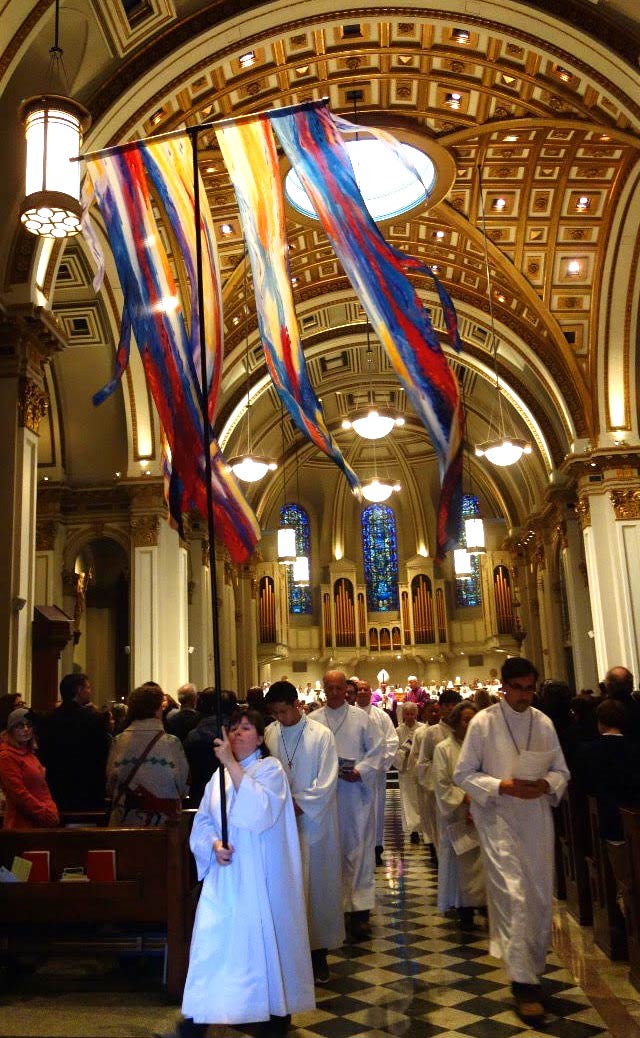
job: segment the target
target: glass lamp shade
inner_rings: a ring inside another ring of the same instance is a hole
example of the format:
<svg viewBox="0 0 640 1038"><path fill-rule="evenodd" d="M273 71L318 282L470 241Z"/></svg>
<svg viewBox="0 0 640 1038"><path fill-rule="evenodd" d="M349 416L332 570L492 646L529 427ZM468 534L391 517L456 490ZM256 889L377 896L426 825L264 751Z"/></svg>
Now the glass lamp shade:
<svg viewBox="0 0 640 1038"><path fill-rule="evenodd" d="M531 454L531 445L525 441L508 437L503 437L496 441L476 446L475 453L478 457L485 456L493 464L503 467L509 466L519 461L523 454Z"/></svg>
<svg viewBox="0 0 640 1038"><path fill-rule="evenodd" d="M39 236L62 238L76 235L80 230L81 213L80 196L80 163L69 161L79 154L83 132L90 124L90 113L81 105L72 99L56 95L32 97L23 103L21 111L27 145L25 195L21 210L21 221L28 231Z"/></svg>
<svg viewBox="0 0 640 1038"><path fill-rule="evenodd" d="M362 486L362 493L365 499L373 503L380 503L388 499L393 492L398 492L401 488L399 484L392 485L381 480L376 476L371 479L368 483Z"/></svg>
<svg viewBox="0 0 640 1038"><path fill-rule="evenodd" d="M296 559L296 530L292 527L280 527L277 532L278 558L278 562L282 564L293 564Z"/></svg>
<svg viewBox="0 0 640 1038"><path fill-rule="evenodd" d="M237 478L245 482L255 482L263 478L268 471L274 471L277 467L276 463L272 462L268 462L261 458L249 454L231 460L229 466Z"/></svg>
<svg viewBox="0 0 640 1038"><path fill-rule="evenodd" d="M306 556L297 556L293 564L292 571L293 583L298 586L308 586L310 582L309 558Z"/></svg>
<svg viewBox="0 0 640 1038"><path fill-rule="evenodd" d="M482 519L478 517L464 519L465 529L465 537L466 549L469 554L485 554L485 543L484 528Z"/></svg>
<svg viewBox="0 0 640 1038"><path fill-rule="evenodd" d="M393 416L382 413L375 409L371 409L365 414L352 420L346 419L341 423L344 429L353 428L356 433L363 438L371 440L380 439L388 435L394 427L405 425L405 420L401 417L394 418Z"/></svg>
<svg viewBox="0 0 640 1038"><path fill-rule="evenodd" d="M455 549L453 553L454 557L454 568L456 576L470 576L472 573L472 565L471 554L465 549Z"/></svg>

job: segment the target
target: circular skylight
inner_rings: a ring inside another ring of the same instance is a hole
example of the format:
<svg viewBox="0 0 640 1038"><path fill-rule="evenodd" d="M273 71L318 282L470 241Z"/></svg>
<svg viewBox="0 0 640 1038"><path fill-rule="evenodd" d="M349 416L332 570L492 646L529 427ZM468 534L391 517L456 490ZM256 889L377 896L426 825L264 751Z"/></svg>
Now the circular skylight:
<svg viewBox="0 0 640 1038"><path fill-rule="evenodd" d="M434 164L426 153L408 144L401 144L401 148L411 164L419 173L422 179L418 179L412 170L404 165L390 146L377 139L360 139L348 141L345 145L353 165L355 177L370 215L376 221L384 221L406 212L426 201L435 182L436 172ZM297 211L311 219L318 219L316 212L296 172L292 168L285 177L285 193L289 202Z"/></svg>

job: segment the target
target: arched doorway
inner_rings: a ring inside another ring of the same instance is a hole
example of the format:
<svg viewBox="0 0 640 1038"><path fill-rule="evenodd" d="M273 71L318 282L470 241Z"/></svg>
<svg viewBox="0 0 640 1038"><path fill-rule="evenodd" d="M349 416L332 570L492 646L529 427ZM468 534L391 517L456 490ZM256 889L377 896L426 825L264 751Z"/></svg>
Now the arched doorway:
<svg viewBox="0 0 640 1038"><path fill-rule="evenodd" d="M87 673L91 679L96 705L104 705L127 697L129 690L129 563L125 549L116 541L107 537L101 537L86 543L76 557L74 569L77 576L76 641L73 654L73 669Z"/></svg>

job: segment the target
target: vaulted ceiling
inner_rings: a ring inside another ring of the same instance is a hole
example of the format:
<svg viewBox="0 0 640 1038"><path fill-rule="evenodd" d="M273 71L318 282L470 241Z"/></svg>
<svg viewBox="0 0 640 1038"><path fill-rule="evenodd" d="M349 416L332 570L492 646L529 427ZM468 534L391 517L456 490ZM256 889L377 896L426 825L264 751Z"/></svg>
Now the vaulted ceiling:
<svg viewBox="0 0 640 1038"><path fill-rule="evenodd" d="M534 442L534 454L515 471L489 474L472 461L479 485L498 513L517 526L538 506L550 478L576 450L594 449L623 424L638 433L634 388L638 287L635 281L640 174L639 18L632 3L566 3L562 20L552 12L557 5L451 0L444 9L397 3L216 3L145 0L137 4L61 0L62 40L73 94L89 107L94 121L85 145L92 148L313 98L328 97L332 109L360 123L388 128L428 150L433 141L448 153L455 174L447 197L382 225L383 234L391 243L436 267L459 312L464 349L453 361L464 386L469 444L484 439L495 399L496 366L514 429ZM71 347L53 363L48 387L53 401L41 445L41 464L54 480L106 483L116 471L138 476L143 461L158 450L148 398L135 363L121 396L93 415L89 396L108 376L118 329L120 290L112 268L98 298L91 287L92 266L82 240L55 246L44 261L18 224L20 147L0 197L3 213L3 299L14 306L32 293L37 263L41 289L53 306ZM307 361L329 421L348 455L366 467L366 456L339 424L367 390L364 316L321 228L288 212L291 276ZM211 129L200 132L200 169L218 232L225 310L225 361L219 429L230 454L247 442L246 363L253 397L250 437L279 457L282 433L279 406L268 381L256 328L235 196ZM35 74L52 39L52 4L8 0L0 14L9 31L1 66L0 126L17 136L16 103L19 96L36 89ZM397 406L409 420L389 451L388 463L419 469L433 457L430 445L376 343L373 363L376 400ZM615 350L625 389L620 418L612 413L609 352ZM413 276L440 332L445 329L427 277ZM304 470L326 471L326 462L306 449ZM254 489L253 504L268 510L268 493ZM287 424L284 434L289 452L300 443ZM107 447L96 454L93 434L87 443L87 428Z"/></svg>

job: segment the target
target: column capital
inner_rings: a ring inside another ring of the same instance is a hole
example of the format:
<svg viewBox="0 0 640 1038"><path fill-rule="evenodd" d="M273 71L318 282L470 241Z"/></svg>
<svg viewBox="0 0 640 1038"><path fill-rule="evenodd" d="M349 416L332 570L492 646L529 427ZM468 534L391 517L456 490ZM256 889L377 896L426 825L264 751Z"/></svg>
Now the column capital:
<svg viewBox="0 0 640 1038"><path fill-rule="evenodd" d="M639 489L617 490L610 491L610 497L612 501L616 520L640 520L640 487Z"/></svg>
<svg viewBox="0 0 640 1038"><path fill-rule="evenodd" d="M36 524L36 551L42 552L45 551L53 551L55 548L55 543L60 524L56 519L45 518L47 519L37 519Z"/></svg>
<svg viewBox="0 0 640 1038"><path fill-rule="evenodd" d="M588 496L584 495L579 498L576 508L576 514L582 531L591 526L590 502Z"/></svg>
<svg viewBox="0 0 640 1038"><path fill-rule="evenodd" d="M134 547L142 547L157 546L159 542L159 535L161 518L157 515L149 515L139 514L131 517L130 522L131 536Z"/></svg>
<svg viewBox="0 0 640 1038"><path fill-rule="evenodd" d="M10 377L21 376L33 381L40 390L44 390L43 365L55 355L67 347L67 340L53 313L44 307L31 307L9 308L0 303L0 377Z"/></svg>
<svg viewBox="0 0 640 1038"><path fill-rule="evenodd" d="M38 435L40 423L49 408L47 396L33 379L20 376L19 380L18 403L18 425Z"/></svg>

